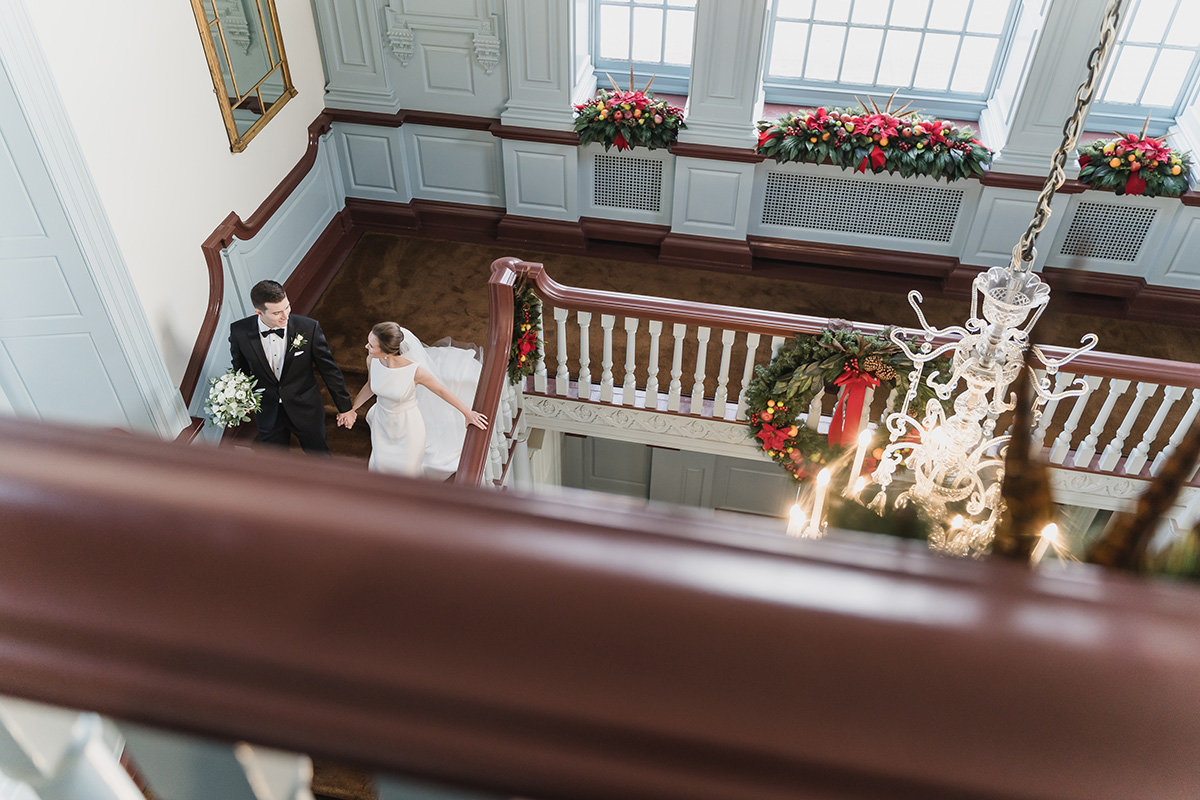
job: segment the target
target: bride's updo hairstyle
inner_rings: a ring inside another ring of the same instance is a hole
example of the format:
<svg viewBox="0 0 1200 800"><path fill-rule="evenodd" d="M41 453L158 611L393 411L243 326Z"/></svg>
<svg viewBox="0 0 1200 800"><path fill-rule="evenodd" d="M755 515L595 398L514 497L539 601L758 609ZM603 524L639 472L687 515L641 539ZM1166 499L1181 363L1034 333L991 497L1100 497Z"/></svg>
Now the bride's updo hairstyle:
<svg viewBox="0 0 1200 800"><path fill-rule="evenodd" d="M371 331L383 353L390 355L399 355L404 337L401 327L395 322L389 321L376 324Z"/></svg>

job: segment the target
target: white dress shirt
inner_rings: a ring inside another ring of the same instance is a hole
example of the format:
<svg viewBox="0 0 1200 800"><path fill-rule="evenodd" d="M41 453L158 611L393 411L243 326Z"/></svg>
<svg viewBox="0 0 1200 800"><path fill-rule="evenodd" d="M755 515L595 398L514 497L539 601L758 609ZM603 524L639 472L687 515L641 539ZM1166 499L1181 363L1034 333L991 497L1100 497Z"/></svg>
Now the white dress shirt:
<svg viewBox="0 0 1200 800"><path fill-rule="evenodd" d="M262 345L269 364L277 380L281 374L286 348L286 326L284 329L285 337L280 337L274 334L262 336L264 332L272 329L259 316L258 321L258 328Z"/></svg>

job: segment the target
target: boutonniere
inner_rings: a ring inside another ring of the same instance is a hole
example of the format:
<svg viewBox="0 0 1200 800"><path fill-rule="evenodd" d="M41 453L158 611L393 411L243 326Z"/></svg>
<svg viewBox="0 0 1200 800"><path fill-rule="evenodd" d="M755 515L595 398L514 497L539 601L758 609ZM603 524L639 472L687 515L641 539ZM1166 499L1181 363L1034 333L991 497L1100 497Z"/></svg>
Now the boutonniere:
<svg viewBox="0 0 1200 800"><path fill-rule="evenodd" d="M291 342L291 349L294 353L300 350L307 343L307 339L303 335L298 333Z"/></svg>

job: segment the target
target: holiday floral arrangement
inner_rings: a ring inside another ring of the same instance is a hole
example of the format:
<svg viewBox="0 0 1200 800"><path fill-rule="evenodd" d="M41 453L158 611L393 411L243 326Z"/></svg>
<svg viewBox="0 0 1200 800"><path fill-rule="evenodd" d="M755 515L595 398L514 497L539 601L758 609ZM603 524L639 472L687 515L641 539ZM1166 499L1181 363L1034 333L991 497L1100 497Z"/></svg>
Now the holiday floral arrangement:
<svg viewBox="0 0 1200 800"><path fill-rule="evenodd" d="M603 144L606 150L615 145L619 151L641 146L651 149L667 148L677 140L679 130L686 128L682 110L648 93L650 83L641 91L623 91L614 82L612 91L601 89L591 101L574 106L576 117L573 130L578 133L581 144L596 142Z"/></svg>
<svg viewBox="0 0 1200 800"><path fill-rule="evenodd" d="M1162 142L1166 137L1157 138L1145 136L1145 126L1141 134L1116 134L1116 139L1098 140L1079 149L1080 181L1094 188L1110 190L1117 194L1177 197L1189 190L1191 163L1190 153L1176 153Z"/></svg>
<svg viewBox="0 0 1200 800"><path fill-rule="evenodd" d="M244 422L249 422L252 414L261 410L261 396L264 390L256 388L256 380L238 370L231 370L222 376L211 379L211 385L204 409L205 414L212 423L223 428L229 428Z"/></svg>
<svg viewBox="0 0 1200 800"><path fill-rule="evenodd" d="M510 384L516 384L525 377L533 375L537 362L541 357L540 341L538 335L541 330L541 318L539 301L531 286L523 280L514 290L514 317L513 336L508 367L508 376Z"/></svg>
<svg viewBox="0 0 1200 800"><path fill-rule="evenodd" d="M768 365L756 367L754 377L747 389L747 419L750 436L756 439L765 453L801 482L833 461L846 447L855 444L867 389L891 386L902 394L908 390L912 364L897 345L889 339L889 329L873 335L860 333L848 327L824 329L819 335L800 334L785 343ZM835 393L843 388L826 436L805 425L809 407L820 389ZM934 394L927 386L920 386L916 398L919 408Z"/></svg>
<svg viewBox="0 0 1200 800"><path fill-rule="evenodd" d="M774 122L760 121L757 152L781 162L798 161L822 163L827 160L846 170L898 173L902 176L925 175L949 181L983 175L993 156L992 151L974 138L972 129L955 127L951 122L930 120L904 108L892 113L891 98L882 110L871 100L872 113L868 113L864 107L848 109L817 109L811 112L795 111L787 113Z"/></svg>

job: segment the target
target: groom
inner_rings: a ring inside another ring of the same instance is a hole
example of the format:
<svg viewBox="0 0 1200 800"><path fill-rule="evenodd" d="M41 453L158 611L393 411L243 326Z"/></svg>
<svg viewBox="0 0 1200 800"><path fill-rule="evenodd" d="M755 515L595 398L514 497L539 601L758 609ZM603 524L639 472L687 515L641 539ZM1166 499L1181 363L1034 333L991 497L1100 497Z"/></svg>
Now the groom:
<svg viewBox="0 0 1200 800"><path fill-rule="evenodd" d="M340 370L336 365L319 324L315 320L292 313L284 287L276 281L264 280L253 286L250 296L256 315L233 322L230 328L232 367L257 378L257 386L262 389L262 409L255 415L259 442L288 448L293 433L306 453L328 455L324 406L315 375L319 372L339 412L337 419L339 425L351 425L356 417Z"/></svg>

